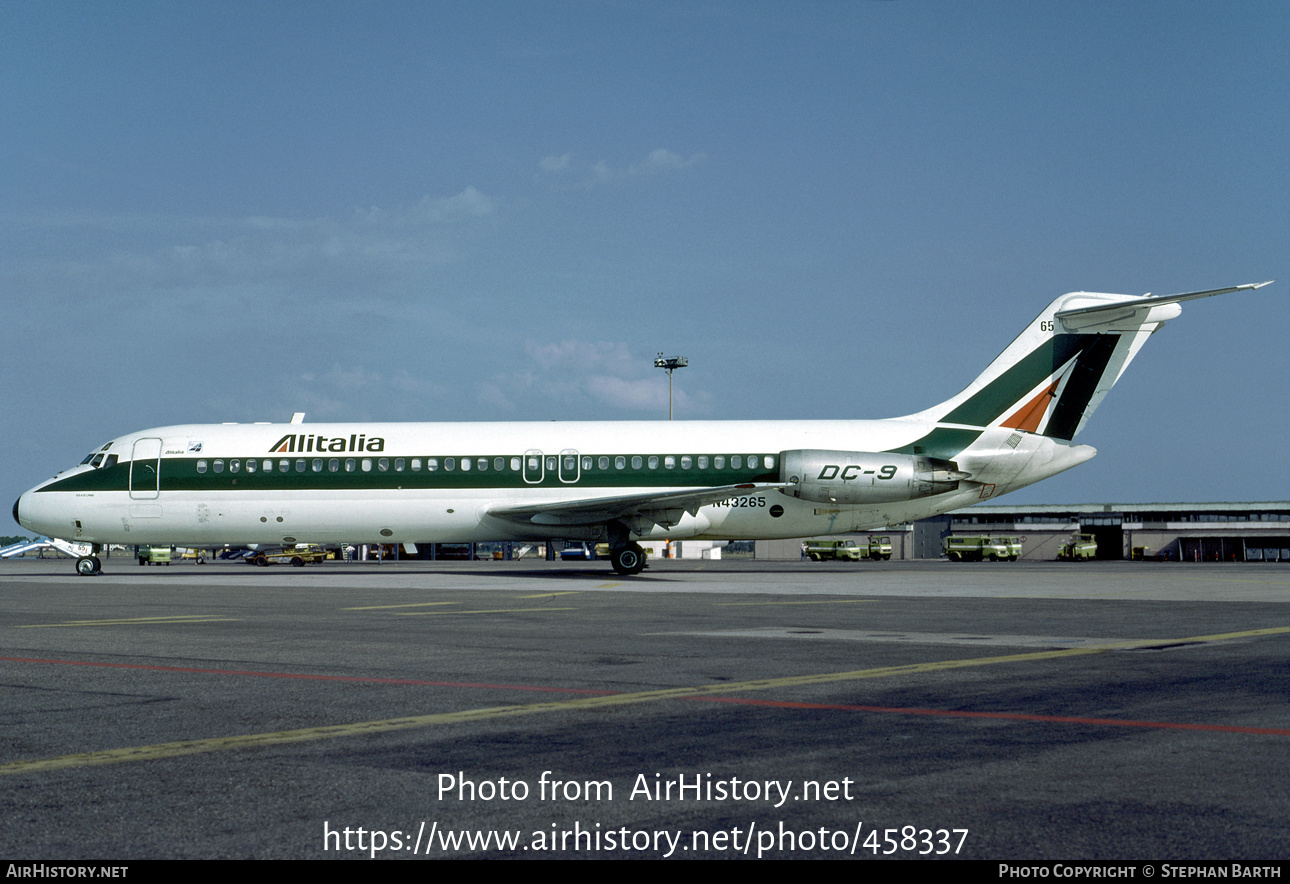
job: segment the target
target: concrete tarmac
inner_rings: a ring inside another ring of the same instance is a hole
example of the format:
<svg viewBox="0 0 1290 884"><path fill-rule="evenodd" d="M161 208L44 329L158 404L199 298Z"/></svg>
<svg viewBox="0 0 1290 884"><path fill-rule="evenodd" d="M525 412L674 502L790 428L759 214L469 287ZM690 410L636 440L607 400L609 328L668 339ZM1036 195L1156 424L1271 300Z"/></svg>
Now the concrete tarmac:
<svg viewBox="0 0 1290 884"><path fill-rule="evenodd" d="M1281 564L656 562L639 578L618 578L605 563L416 562L259 568L229 563L144 568L114 557L100 578L75 577L70 560L0 562L0 756L0 856L36 860L180 858L695 857L1278 860L1290 854L1290 572Z"/></svg>

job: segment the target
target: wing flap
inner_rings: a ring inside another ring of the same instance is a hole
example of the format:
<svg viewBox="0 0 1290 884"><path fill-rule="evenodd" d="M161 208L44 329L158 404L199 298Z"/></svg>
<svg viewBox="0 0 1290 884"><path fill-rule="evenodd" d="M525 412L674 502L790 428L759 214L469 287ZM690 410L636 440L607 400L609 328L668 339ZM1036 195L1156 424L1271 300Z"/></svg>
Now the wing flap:
<svg viewBox="0 0 1290 884"><path fill-rule="evenodd" d="M614 520L626 522L641 519L666 527L677 524L685 514L696 515L699 508L737 496L779 490L785 486L773 483L745 483L740 484L662 492L647 492L598 498L552 501L519 505L501 505L488 508L489 515L516 522L547 527L600 525Z"/></svg>

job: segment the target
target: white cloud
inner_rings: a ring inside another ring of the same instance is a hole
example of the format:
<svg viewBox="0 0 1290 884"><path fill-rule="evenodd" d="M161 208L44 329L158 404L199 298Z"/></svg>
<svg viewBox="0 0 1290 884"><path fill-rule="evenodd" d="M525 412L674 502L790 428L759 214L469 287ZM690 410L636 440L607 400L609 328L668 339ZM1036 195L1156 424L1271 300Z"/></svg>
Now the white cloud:
<svg viewBox="0 0 1290 884"><path fill-rule="evenodd" d="M630 168L630 174L635 175L651 174L664 171L681 170L704 160L706 156L701 153L695 154L687 159L677 154L662 148L659 148L650 153L644 162Z"/></svg>
<svg viewBox="0 0 1290 884"><path fill-rule="evenodd" d="M567 171L572 161L572 154L566 153L559 156L549 156L545 157L540 161L539 165L540 171L551 173L557 173Z"/></svg>
<svg viewBox="0 0 1290 884"><path fill-rule="evenodd" d="M706 154L696 153L686 157L664 148L658 148L649 153L642 161L625 165L615 165L603 158L578 170L574 169L573 155L568 153L558 156L546 156L539 162L541 172L566 174L572 172L579 172L580 186L587 187L619 181L628 178L684 170L707 159Z"/></svg>

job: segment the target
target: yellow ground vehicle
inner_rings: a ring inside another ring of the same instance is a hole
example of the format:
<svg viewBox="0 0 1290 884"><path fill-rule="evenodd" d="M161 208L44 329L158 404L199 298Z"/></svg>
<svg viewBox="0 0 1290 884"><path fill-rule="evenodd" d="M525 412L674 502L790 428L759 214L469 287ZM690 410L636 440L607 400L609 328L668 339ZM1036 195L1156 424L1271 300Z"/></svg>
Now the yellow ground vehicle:
<svg viewBox="0 0 1290 884"><path fill-rule="evenodd" d="M275 549L258 549L245 557L245 561L252 565L266 566L272 563L287 562L296 567L302 567L306 564L324 562L328 556L326 552L322 547L312 544L300 544L294 547Z"/></svg>
<svg viewBox="0 0 1290 884"><path fill-rule="evenodd" d="M944 548L945 554L950 561L958 562L967 561L1015 561L1020 552L1019 543L1014 545L1015 538L996 538L985 535L974 536L952 535L945 539Z"/></svg>
<svg viewBox="0 0 1290 884"><path fill-rule="evenodd" d="M1093 534L1076 534L1069 540L1063 543L1059 549L1057 559L1061 561L1075 561L1095 559L1097 554L1097 543Z"/></svg>
<svg viewBox="0 0 1290 884"><path fill-rule="evenodd" d="M168 547L140 547L138 551L138 562L140 566L164 564L170 566L172 559L172 550Z"/></svg>
<svg viewBox="0 0 1290 884"><path fill-rule="evenodd" d="M836 560L858 561L868 558L876 560L890 560L892 552L890 536L870 536L867 541L843 540L808 540L803 545L803 553L813 561Z"/></svg>

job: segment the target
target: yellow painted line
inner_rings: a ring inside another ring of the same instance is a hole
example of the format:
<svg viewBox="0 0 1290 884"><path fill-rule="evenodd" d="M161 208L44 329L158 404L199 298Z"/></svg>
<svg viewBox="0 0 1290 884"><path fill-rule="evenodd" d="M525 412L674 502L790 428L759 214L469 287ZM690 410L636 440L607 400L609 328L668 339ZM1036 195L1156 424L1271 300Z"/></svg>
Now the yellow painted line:
<svg viewBox="0 0 1290 884"><path fill-rule="evenodd" d="M236 622L238 618L215 617L214 615L193 615L189 616L178 615L172 616L143 618L67 621L59 623L43 624L18 624L14 628L47 628L77 626L121 625L134 624L156 625L175 623L191 623Z"/></svg>
<svg viewBox="0 0 1290 884"><path fill-rule="evenodd" d="M713 606L721 607L726 606L790 606L871 603L878 601L877 599L837 599L835 600L804 601L764 602L717 603Z"/></svg>
<svg viewBox="0 0 1290 884"><path fill-rule="evenodd" d="M424 727L509 718L552 712L564 712L626 706L691 697L714 697L731 693L859 680L1000 664L1082 656L1116 650L1163 645L1207 643L1290 633L1290 626L1191 637L1109 642L1101 646L922 663L843 672L761 679L737 683L685 687L468 710L265 733L192 740L66 755L50 758L0 764L0 775L6 775L168 758L226 750L265 747L327 739L387 733Z"/></svg>
<svg viewBox="0 0 1290 884"><path fill-rule="evenodd" d="M559 592L553 592L529 595L516 596L519 598L525 599L548 598L566 595L571 595L582 594L582 591L561 591Z"/></svg>
<svg viewBox="0 0 1290 884"><path fill-rule="evenodd" d="M1184 580L1229 583L1241 583L1263 585L1285 586L1290 588L1290 581L1269 579L1246 579L1219 577L1211 577L1196 575L1179 575L1175 576L1161 575L1146 575L1146 579L1165 580Z"/></svg>
<svg viewBox="0 0 1290 884"><path fill-rule="evenodd" d="M339 609L345 611L386 610L392 609L460 604L460 602L454 601L439 601L433 602L413 603L394 605L353 607Z"/></svg>
<svg viewBox="0 0 1290 884"><path fill-rule="evenodd" d="M571 607L537 607L535 608L497 609L477 610L466 610L462 611L452 610L405 612L398 612L395 616L450 616L459 615L513 613L570 611L579 609Z"/></svg>
<svg viewBox="0 0 1290 884"><path fill-rule="evenodd" d="M607 583L601 584L596 587L598 589L610 589L618 587L623 585L623 582L611 582Z"/></svg>

